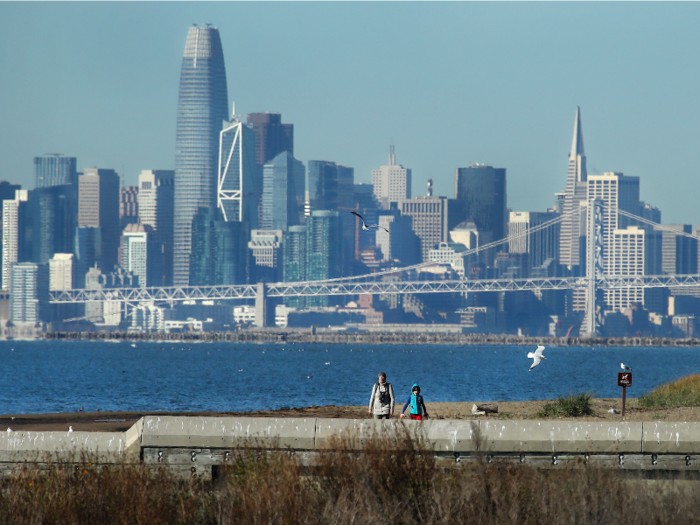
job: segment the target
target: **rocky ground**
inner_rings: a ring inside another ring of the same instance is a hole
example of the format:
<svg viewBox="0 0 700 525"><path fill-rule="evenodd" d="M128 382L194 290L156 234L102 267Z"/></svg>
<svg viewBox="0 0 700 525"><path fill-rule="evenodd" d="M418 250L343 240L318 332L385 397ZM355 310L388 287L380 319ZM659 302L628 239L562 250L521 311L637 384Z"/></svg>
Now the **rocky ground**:
<svg viewBox="0 0 700 525"><path fill-rule="evenodd" d="M252 412L112 412L0 415L0 431L4 431L9 427L16 431L67 431L70 425L76 431L123 431L131 427L136 420L145 415L160 415L266 417L315 417L365 419L369 417L366 406L339 406L331 405L300 408ZM491 402L498 405L498 413L472 417L471 413L474 402L461 402L427 403L427 408L432 418L446 420L483 419L520 420L535 419L537 413L547 401L530 401L526 402ZM700 422L700 407L645 410L637 408L636 399L627 399L625 421L681 421ZM592 399L596 415L576 419L582 421L622 421L621 414L610 414L609 409L621 410L621 399ZM399 406L396 410L394 417L398 418ZM478 400L479 404L486 403Z"/></svg>

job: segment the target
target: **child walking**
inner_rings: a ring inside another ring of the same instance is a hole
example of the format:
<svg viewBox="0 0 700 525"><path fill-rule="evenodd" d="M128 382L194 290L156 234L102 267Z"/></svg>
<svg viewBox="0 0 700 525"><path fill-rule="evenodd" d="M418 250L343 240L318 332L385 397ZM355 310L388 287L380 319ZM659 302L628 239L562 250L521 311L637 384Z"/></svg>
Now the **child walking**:
<svg viewBox="0 0 700 525"><path fill-rule="evenodd" d="M424 416L427 420L429 417L423 398L420 394L420 387L418 384L414 384L412 388L412 392L402 410L400 418L404 419L404 412L410 404L410 418L413 420L422 420Z"/></svg>

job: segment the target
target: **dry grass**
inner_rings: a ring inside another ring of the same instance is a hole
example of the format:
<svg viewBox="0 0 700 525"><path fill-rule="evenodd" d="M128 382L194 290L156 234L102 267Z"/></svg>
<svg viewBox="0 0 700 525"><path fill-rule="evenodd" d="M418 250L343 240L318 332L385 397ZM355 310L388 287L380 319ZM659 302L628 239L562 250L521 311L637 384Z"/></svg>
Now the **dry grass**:
<svg viewBox="0 0 700 525"><path fill-rule="evenodd" d="M638 398L638 406L645 409L660 408L694 407L700 405L700 374L693 374L660 386L654 390L645 394Z"/></svg>
<svg viewBox="0 0 700 525"><path fill-rule="evenodd" d="M638 524L699 523L700 491L693 490L677 498L670 485L663 492L642 482L632 484L622 479L616 470L584 466L568 469L538 469L515 463L474 462L453 470L441 469L425 441L404 428L360 443L352 438L336 439L320 457L316 468L303 467L295 454L284 452L271 452L250 448L233 451L231 464L222 470L220 480L214 484L195 479L179 479L165 468L133 464L97 466L83 460L79 465L55 465L45 472L25 468L3 483L0 492L0 524L322 524L343 525L371 523L411 524L582 524L633 523Z"/></svg>

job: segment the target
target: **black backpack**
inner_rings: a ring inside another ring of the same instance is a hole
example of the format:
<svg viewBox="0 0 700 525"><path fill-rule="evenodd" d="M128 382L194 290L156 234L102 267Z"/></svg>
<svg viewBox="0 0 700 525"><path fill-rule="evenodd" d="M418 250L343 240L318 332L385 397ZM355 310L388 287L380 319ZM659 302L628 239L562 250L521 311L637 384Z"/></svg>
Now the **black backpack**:
<svg viewBox="0 0 700 525"><path fill-rule="evenodd" d="M391 400L391 396L389 390L391 386L387 381L384 385L385 389L383 393L380 389L381 385L377 382L375 384L381 405L386 405L390 404Z"/></svg>

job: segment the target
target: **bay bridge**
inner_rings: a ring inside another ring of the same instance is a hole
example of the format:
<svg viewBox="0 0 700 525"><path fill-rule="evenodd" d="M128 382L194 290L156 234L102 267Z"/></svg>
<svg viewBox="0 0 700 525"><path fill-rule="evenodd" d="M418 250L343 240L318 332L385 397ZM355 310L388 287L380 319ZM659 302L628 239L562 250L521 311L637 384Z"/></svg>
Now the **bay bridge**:
<svg viewBox="0 0 700 525"><path fill-rule="evenodd" d="M502 279L411 280L424 268L439 266L434 261L398 268L392 268L363 275L313 281L246 284L242 285L106 288L98 290L79 289L50 292L50 302L54 304L91 303L105 301L123 304L125 311L143 304L161 304L173 306L178 303L207 301L256 300L256 325L265 326L264 313L269 298L324 296L337 296L405 294L504 292L559 290L585 290L586 302L583 333L594 335L600 323L600 316L596 314L596 291L660 288L700 288L700 274L686 275L611 275L605 272L601 250L602 242L602 210L607 209L638 223L646 224L660 230L699 240L698 236L662 225L617 208L612 208L599 200L591 200L579 209L500 240L455 254L454 259L463 258L491 249L546 228L552 227L570 215L587 214L587 238L594 241L586 243L586 271L584 276ZM380 280L384 276L401 274L410 278L404 280Z"/></svg>

